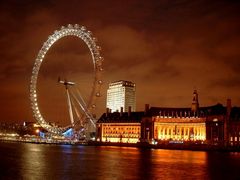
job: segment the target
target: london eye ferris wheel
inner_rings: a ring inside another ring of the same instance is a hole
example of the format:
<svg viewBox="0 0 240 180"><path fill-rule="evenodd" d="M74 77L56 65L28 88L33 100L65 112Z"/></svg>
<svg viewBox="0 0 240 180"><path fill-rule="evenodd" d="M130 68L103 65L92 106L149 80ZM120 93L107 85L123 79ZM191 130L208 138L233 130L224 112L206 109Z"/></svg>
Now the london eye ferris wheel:
<svg viewBox="0 0 240 180"><path fill-rule="evenodd" d="M79 129L81 126L83 131L86 130L89 123L95 127L95 120L92 114L92 110L96 107L96 98L100 97L100 89L103 82L101 76L103 70L102 65L103 59L100 54L100 47L96 43L96 38L93 37L91 32L87 30L84 26L79 26L78 24L72 25L70 24L65 27L63 25L60 30L57 30L51 35L48 38L44 43L37 56L33 67L30 85L30 97L33 114L38 123L45 129L50 133L58 135L62 135L71 127L74 129ZM72 89L76 82L72 82L65 80L61 80L59 77L59 83L65 85L67 94L67 100L69 111L70 118L71 122L69 126L62 127L49 123L49 122L40 111L38 101L38 92L37 87L38 77L41 65L48 51L57 40L67 36L74 36L79 38L84 41L90 51L93 67L93 76L94 76L92 84L91 89L89 89L90 94L89 97L82 97L78 90L74 92ZM76 119L73 118L73 110L75 110L75 114L79 117ZM76 110L79 108L81 111Z"/></svg>

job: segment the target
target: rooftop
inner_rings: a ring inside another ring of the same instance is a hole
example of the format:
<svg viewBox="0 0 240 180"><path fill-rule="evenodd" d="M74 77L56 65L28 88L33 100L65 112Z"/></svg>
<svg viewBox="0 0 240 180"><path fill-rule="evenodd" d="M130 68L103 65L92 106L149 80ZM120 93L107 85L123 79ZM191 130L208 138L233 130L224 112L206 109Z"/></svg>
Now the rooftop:
<svg viewBox="0 0 240 180"><path fill-rule="evenodd" d="M144 112L143 111L141 112L131 112L129 116L128 112L124 112L122 113L118 112L110 113L104 113L100 118L97 123L105 123L116 122L121 123L119 122L124 123L140 123L143 116L144 116Z"/></svg>
<svg viewBox="0 0 240 180"><path fill-rule="evenodd" d="M129 112L131 113L125 112L120 113L122 112L105 113L99 118L98 123L110 123L114 122L129 123L140 123L143 116L144 117L161 116L165 116L174 118L181 117L183 118L188 117L196 117L203 118L209 116L227 115L226 114L227 110L226 106L225 108L222 104L216 104L216 105L204 107L200 107L198 111L195 113L191 111L191 108L179 108L159 107L152 107L144 112L145 111L133 112ZM231 109L230 120L233 121L240 121L240 107L234 107Z"/></svg>
<svg viewBox="0 0 240 180"><path fill-rule="evenodd" d="M111 82L109 85L109 87L119 85L133 87L135 86L135 83L131 82L132 81L119 80L117 81Z"/></svg>

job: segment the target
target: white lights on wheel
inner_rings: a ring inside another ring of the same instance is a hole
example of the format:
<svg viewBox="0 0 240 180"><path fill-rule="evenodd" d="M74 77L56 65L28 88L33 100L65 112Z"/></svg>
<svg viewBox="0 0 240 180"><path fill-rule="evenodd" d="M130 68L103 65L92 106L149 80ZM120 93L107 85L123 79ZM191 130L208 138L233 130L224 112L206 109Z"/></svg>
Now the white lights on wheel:
<svg viewBox="0 0 240 180"><path fill-rule="evenodd" d="M62 127L58 127L54 125L50 125L46 119L42 115L39 109L37 101L37 81L40 68L41 64L42 63L47 52L55 42L64 37L69 36L75 36L83 40L88 47L90 51L92 59L94 72L94 79L92 88L90 91L90 98L85 102L88 102L86 111L89 113L91 109L95 108L95 97L100 97L100 88L102 83L101 76L101 71L103 70L102 65L103 58L100 56L100 52L101 48L96 43L96 38L92 37L92 32L88 31L85 26L80 26L77 24L73 25L69 24L70 25L60 27L60 30L55 30L53 34L48 37L47 41L43 43L43 45L38 54L36 59L32 70L32 74L30 84L30 98L32 106L33 112L35 118L39 124L50 132L56 134L60 135L67 129Z"/></svg>

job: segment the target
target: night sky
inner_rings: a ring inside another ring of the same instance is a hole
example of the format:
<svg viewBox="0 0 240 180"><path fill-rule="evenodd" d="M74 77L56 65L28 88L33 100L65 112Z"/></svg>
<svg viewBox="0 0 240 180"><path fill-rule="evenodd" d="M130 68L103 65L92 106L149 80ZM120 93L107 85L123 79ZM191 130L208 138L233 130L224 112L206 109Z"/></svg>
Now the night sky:
<svg viewBox="0 0 240 180"><path fill-rule="evenodd" d="M102 49L101 54L104 58L104 85L101 92L103 96L98 100L96 112L98 116L105 111L106 97L106 90L110 82L122 79L131 81L136 83L137 93L137 110L142 110L147 102L150 106L173 107L190 107L191 103L193 90L198 89L200 106L208 106L220 103L225 105L227 98L231 98L233 106L240 106L240 1L228 0L200 0L196 1L180 0L171 0L141 1L137 0L125 1L111 1L99 0L93 1L63 0L53 1L17 0L8 0L0 3L0 53L1 57L0 74L1 87L0 92L0 122L6 121L11 122L33 121L29 97L29 88L31 73L35 59L45 40L57 29L68 24L76 24L83 25L93 33ZM86 97L91 83L92 73L93 75L90 53L83 41L73 37L67 37L58 41L49 51L41 67L38 84L39 102L41 112L47 120L66 123L66 98L64 88L57 83L58 76L77 82L82 93Z"/></svg>

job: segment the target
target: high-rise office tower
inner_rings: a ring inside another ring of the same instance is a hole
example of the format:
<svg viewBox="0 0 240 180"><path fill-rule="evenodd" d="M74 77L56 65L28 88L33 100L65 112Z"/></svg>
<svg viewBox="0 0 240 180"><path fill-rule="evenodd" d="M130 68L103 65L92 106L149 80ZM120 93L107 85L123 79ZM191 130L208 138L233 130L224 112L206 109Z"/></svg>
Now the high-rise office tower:
<svg viewBox="0 0 240 180"><path fill-rule="evenodd" d="M136 92L135 83L129 81L119 80L120 81L116 81L109 84L109 87L107 91L107 108L111 109L112 112L121 111L121 107L123 108L123 112L127 112L129 108L130 107L131 107L131 111L135 111L136 109Z"/></svg>

